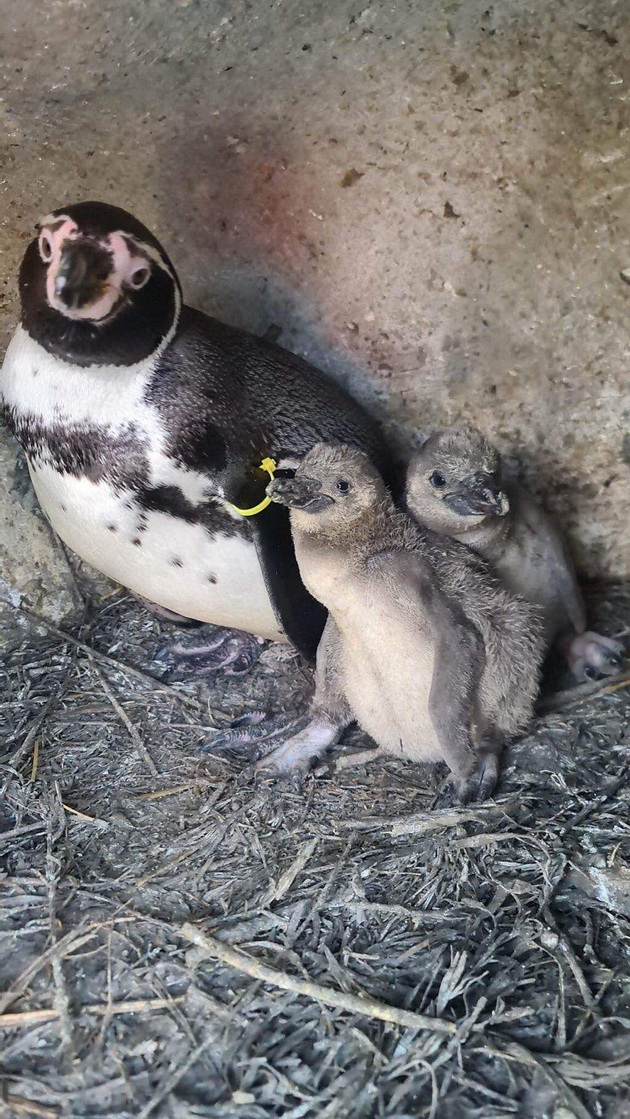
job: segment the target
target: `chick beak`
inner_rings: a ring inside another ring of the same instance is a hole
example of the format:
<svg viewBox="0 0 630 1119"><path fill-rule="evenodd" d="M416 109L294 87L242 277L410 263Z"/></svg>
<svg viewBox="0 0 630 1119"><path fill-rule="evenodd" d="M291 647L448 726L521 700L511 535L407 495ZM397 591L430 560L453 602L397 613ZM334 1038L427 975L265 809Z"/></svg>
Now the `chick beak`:
<svg viewBox="0 0 630 1119"><path fill-rule="evenodd" d="M266 491L269 497L275 502L286 506L291 509L301 510L310 513L317 513L333 504L333 499L327 495L321 492L319 483L314 479L307 476L297 476L289 479L278 478L269 483Z"/></svg>
<svg viewBox="0 0 630 1119"><path fill-rule="evenodd" d="M96 302L103 293L112 267L112 258L110 253L99 245L86 238L66 242L62 252L54 284L54 295L70 310L79 310Z"/></svg>
<svg viewBox="0 0 630 1119"><path fill-rule="evenodd" d="M462 481L448 498L448 505L456 512L463 515L470 515L481 516L486 515L505 516L509 511L509 500L505 491L501 489L492 475L479 472Z"/></svg>

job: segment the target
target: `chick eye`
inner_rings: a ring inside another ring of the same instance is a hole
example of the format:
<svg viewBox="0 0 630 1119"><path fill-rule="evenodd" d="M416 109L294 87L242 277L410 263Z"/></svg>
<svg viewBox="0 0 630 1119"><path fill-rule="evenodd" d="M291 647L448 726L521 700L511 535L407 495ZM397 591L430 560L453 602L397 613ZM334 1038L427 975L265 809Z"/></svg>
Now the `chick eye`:
<svg viewBox="0 0 630 1119"><path fill-rule="evenodd" d="M439 472L435 471L430 475L429 480L432 486L436 488L440 488L444 487L446 483L446 478Z"/></svg>
<svg viewBox="0 0 630 1119"><path fill-rule="evenodd" d="M341 479L336 482L336 489L338 493L343 494L347 494L351 488L350 483L345 480Z"/></svg>

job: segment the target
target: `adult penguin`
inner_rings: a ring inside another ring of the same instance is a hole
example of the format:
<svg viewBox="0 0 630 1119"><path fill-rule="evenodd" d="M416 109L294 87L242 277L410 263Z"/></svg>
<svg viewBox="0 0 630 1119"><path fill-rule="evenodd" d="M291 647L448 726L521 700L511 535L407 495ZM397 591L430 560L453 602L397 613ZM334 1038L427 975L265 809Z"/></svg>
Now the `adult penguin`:
<svg viewBox="0 0 630 1119"><path fill-rule="evenodd" d="M283 349L183 305L179 280L169 257L149 230L125 210L99 202L84 202L55 210L39 223L36 236L26 250L20 270L21 321L6 352L0 383L7 423L24 450L39 503L62 540L84 560L170 615L294 643L306 656L313 657L325 622L325 612L303 587L295 559L286 509L269 504L254 516L242 515L262 503L269 472L293 469L316 441L343 441L364 449L382 470L390 467L378 426L340 386L305 361ZM213 664L223 656L213 641Z"/></svg>

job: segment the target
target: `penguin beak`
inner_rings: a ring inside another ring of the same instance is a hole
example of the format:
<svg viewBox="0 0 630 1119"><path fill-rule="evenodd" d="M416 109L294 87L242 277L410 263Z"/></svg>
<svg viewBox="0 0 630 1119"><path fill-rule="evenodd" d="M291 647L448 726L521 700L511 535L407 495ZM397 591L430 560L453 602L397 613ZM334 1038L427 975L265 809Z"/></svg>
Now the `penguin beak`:
<svg viewBox="0 0 630 1119"><path fill-rule="evenodd" d="M86 238L82 238L65 242L54 281L54 296L69 310L78 311L95 303L104 293L112 267L112 255L106 249Z"/></svg>
<svg viewBox="0 0 630 1119"><path fill-rule="evenodd" d="M296 477L289 479L274 479L268 486L266 491L269 497L275 502L286 506L291 509L295 509L311 513L319 513L334 503L333 498L321 492L319 483L314 479L307 476Z"/></svg>
<svg viewBox="0 0 630 1119"><path fill-rule="evenodd" d="M509 512L509 500L506 493L501 489L492 475L479 472L461 482L445 501L454 512L467 516L491 515L504 516Z"/></svg>

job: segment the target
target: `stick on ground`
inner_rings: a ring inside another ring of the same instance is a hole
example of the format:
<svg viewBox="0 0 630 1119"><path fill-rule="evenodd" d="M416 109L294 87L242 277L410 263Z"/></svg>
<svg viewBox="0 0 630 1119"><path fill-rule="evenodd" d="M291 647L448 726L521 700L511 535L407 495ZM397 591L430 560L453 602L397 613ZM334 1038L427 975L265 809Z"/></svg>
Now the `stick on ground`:
<svg viewBox="0 0 630 1119"><path fill-rule="evenodd" d="M413 1029L427 1030L436 1033L454 1035L457 1031L457 1024L395 1007L364 996L355 996L309 980L303 980L265 964L243 952L206 935L190 923L185 923L177 929L181 936L193 943L211 957L220 960L239 971L263 982L311 999L324 1005L339 1008L357 1014Z"/></svg>

